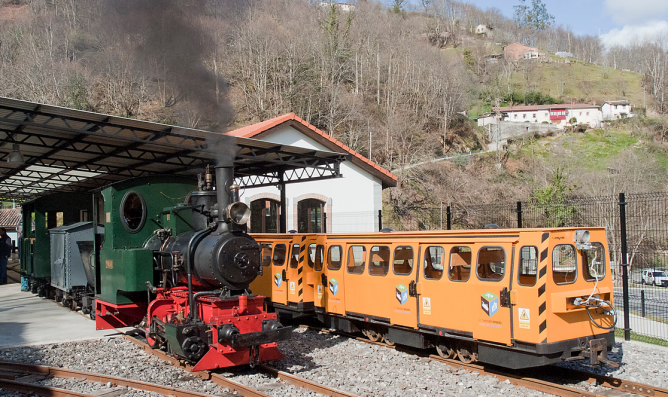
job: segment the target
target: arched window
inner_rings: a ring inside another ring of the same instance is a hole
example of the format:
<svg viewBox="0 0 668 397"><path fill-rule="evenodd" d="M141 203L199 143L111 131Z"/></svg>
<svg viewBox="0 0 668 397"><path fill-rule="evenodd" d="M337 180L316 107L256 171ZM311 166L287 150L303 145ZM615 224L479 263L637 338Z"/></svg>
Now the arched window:
<svg viewBox="0 0 668 397"><path fill-rule="evenodd" d="M275 200L263 198L251 202L250 233L278 233L279 223L280 203Z"/></svg>
<svg viewBox="0 0 668 397"><path fill-rule="evenodd" d="M297 219L298 223L298 233L322 233L326 232L325 223L325 217L324 212L325 202L317 199L305 199L298 202L298 215Z"/></svg>

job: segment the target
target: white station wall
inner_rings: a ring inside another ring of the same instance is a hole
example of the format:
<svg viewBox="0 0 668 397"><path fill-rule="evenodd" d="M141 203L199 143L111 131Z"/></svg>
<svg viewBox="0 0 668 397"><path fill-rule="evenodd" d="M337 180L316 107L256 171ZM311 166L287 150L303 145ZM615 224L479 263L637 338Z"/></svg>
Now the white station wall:
<svg viewBox="0 0 668 397"><path fill-rule="evenodd" d="M294 221L297 202L302 198L316 198L325 200L328 219L327 232L341 233L346 232L371 232L378 231L378 211L382 209L382 181L350 162L342 162L341 167L342 178L317 181L286 184L287 230L297 230L297 226ZM291 127L286 126L263 138L263 141L317 150L328 151L325 147ZM259 188L250 188L245 191L243 199L250 203L251 197L264 193L281 196L277 187L261 187Z"/></svg>

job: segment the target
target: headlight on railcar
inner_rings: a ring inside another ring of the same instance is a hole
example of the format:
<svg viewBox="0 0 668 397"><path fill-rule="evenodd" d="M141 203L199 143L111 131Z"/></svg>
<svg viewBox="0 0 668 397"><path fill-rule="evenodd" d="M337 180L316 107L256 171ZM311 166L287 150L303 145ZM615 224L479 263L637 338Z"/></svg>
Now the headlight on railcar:
<svg viewBox="0 0 668 397"><path fill-rule="evenodd" d="M587 250L592 248L592 245L589 243L591 235L588 230L575 230L574 241L576 245L576 250Z"/></svg>

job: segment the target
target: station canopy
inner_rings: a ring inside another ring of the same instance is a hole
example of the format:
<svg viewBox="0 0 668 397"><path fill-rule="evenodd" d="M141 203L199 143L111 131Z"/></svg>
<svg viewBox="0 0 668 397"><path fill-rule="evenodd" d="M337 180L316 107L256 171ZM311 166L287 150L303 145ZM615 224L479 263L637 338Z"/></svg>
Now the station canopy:
<svg viewBox="0 0 668 397"><path fill-rule="evenodd" d="M87 192L121 180L151 175L193 175L203 172L206 166L233 160L237 185L245 187L259 187L340 177L340 163L348 159L348 154L313 150L245 138L233 137L211 132L119 117L0 97L0 199L22 201L57 192Z"/></svg>

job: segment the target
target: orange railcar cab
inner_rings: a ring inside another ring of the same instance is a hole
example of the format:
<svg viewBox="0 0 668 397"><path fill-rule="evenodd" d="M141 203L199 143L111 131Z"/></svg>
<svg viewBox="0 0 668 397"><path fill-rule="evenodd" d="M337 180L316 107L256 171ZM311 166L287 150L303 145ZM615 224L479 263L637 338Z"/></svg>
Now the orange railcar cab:
<svg viewBox="0 0 668 397"><path fill-rule="evenodd" d="M562 361L587 358L593 363L608 363L607 354L614 342L615 311L613 305L613 287L605 228L552 228L548 229L493 229L454 231L402 232L355 234L259 234L252 236L262 245L264 274L250 285L253 292L267 296L272 307L283 317L313 316L327 327L347 332L361 332L370 339L422 348L435 347L441 356L458 357L464 362L479 361L511 368L534 367Z"/></svg>

